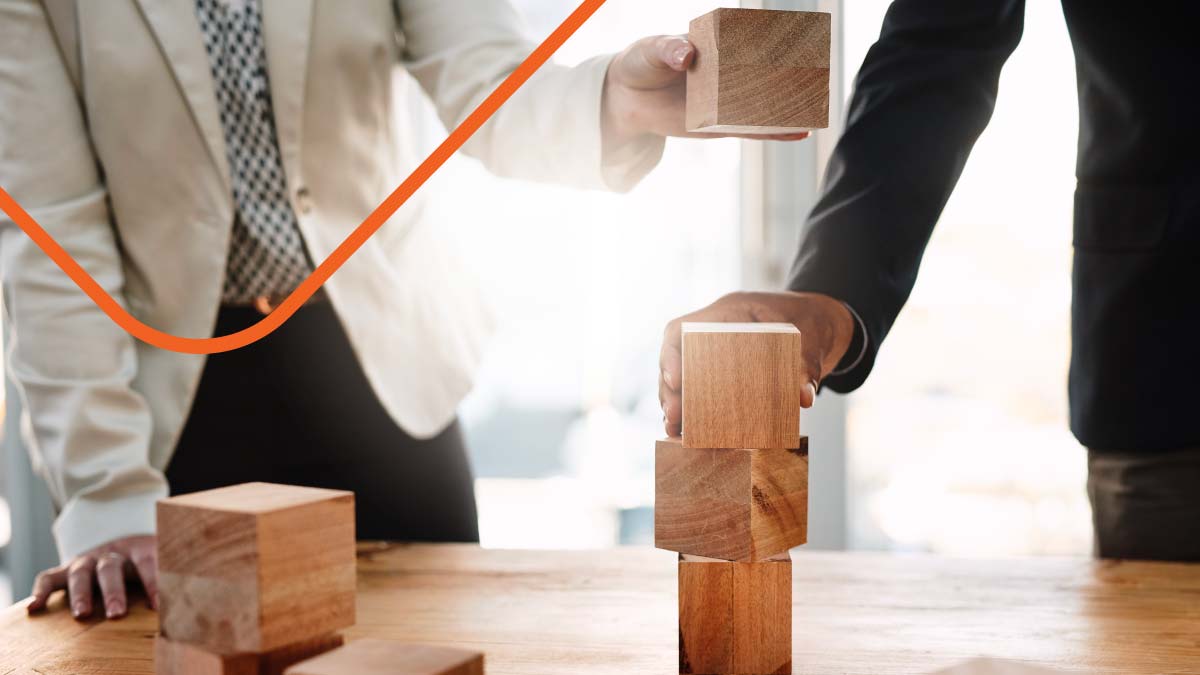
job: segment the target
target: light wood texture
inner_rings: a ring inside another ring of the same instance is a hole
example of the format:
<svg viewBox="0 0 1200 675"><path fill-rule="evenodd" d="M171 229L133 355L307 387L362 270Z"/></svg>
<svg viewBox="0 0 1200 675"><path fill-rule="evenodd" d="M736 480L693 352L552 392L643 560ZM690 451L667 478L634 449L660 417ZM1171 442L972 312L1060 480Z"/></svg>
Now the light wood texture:
<svg viewBox="0 0 1200 675"><path fill-rule="evenodd" d="M828 13L722 8L692 21L689 38L697 48L697 57L687 77L687 128L692 131L747 134L783 133L828 127L831 32L831 18Z"/></svg>
<svg viewBox="0 0 1200 675"><path fill-rule="evenodd" d="M655 544L658 548L687 554L734 561L756 561L766 559L806 543L808 506L808 438L801 436L798 450L699 449L683 447L678 438L659 440L656 445L655 472Z"/></svg>
<svg viewBox="0 0 1200 675"><path fill-rule="evenodd" d="M1195 628L1200 624L1200 565L1098 562L1082 559L959 560L925 556L804 551L793 553L793 672L799 674L923 675L977 657L997 657L1080 673L1195 674L1200 657ZM347 642L369 637L484 651L489 675L663 675L677 671L677 554L645 548L625 548L602 552L500 551L462 545L365 546L360 549L358 624L346 632ZM130 601L130 615L122 621L73 621L59 593L52 600L52 611L29 619L22 604L0 612L0 675L32 670L47 675L97 674L146 675L153 673L152 653L158 618L140 602Z"/></svg>
<svg viewBox="0 0 1200 675"><path fill-rule="evenodd" d="M730 562L680 554L678 566L679 643L679 672L692 675L785 675L791 672L792 563L786 552L767 561L752 563Z"/></svg>
<svg viewBox="0 0 1200 675"><path fill-rule="evenodd" d="M799 425L801 378L801 334L792 324L750 323L684 323L682 327L682 437L684 446L692 448L776 448L793 449L799 447Z"/></svg>
<svg viewBox="0 0 1200 675"><path fill-rule="evenodd" d="M155 675L282 675L287 667L344 645L342 635L332 634L286 646L274 651L261 654L247 653L228 655L215 654L195 645L169 640L160 634L155 637Z"/></svg>
<svg viewBox="0 0 1200 675"><path fill-rule="evenodd" d="M444 647L412 644L387 640L365 639L293 666L286 671L286 675L484 675L484 658L482 653Z"/></svg>
<svg viewBox="0 0 1200 675"><path fill-rule="evenodd" d="M347 492L254 483L162 500L158 506L159 583L163 632L174 640L200 645L216 653L265 652L328 634L353 625L355 618L355 542L353 493Z"/></svg>

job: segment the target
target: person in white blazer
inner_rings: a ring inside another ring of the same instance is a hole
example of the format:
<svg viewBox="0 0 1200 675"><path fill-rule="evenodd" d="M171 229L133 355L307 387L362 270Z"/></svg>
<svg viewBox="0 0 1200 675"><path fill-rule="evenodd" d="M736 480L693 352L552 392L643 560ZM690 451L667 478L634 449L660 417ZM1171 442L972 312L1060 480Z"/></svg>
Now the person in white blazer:
<svg viewBox="0 0 1200 675"><path fill-rule="evenodd" d="M302 244L284 256L308 265L322 261L417 164L410 130L395 123L395 100L411 94L394 68L404 67L452 127L467 115L534 49L508 0L137 0L101 3L72 0L0 0L0 184L114 297L138 319L172 335L209 338L256 322L289 287L276 287L249 304L230 301L232 274L252 277L265 269L235 258L240 228L255 219L255 190L275 194L273 226ZM139 342L109 319L10 219L0 219L0 242L8 375L22 395L27 446L59 506L54 531L62 564L38 576L29 610L43 609L51 592L66 588L76 618L95 615L95 587L110 619L127 613L126 581L140 581L155 605L154 503L168 494L263 477L342 487L359 492L360 537L469 539L476 536L469 470L455 420L457 405L467 392L489 327L474 290L417 198L398 212L326 285L320 297L269 338L236 353L207 357L170 352ZM665 136L684 135L684 74L695 53L685 38L655 37L573 68L546 65L464 148L498 176L627 191L658 163ZM415 524L441 507L422 499L423 484L455 496L454 522L436 531ZM256 164L270 169L271 190L246 181ZM259 105L259 119L238 119L239 111ZM245 68L256 47L265 67ZM361 469L342 476L338 467L358 464Z"/></svg>

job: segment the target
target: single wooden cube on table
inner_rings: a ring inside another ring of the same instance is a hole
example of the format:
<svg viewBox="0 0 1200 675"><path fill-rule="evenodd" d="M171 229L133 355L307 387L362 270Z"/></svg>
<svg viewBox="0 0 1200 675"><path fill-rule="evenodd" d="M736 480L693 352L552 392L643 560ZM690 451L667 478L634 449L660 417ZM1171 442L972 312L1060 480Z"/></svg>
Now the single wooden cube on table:
<svg viewBox="0 0 1200 675"><path fill-rule="evenodd" d="M808 507L808 438L802 436L796 449L707 449L685 448L677 438L661 440L656 445L655 472L655 546L662 549L710 558L748 562L766 560L806 543Z"/></svg>
<svg viewBox="0 0 1200 675"><path fill-rule="evenodd" d="M689 131L746 134L781 134L828 127L831 30L831 17L829 13L727 8L722 8L692 21L689 38L697 50L696 59L688 74L686 127Z"/></svg>
<svg viewBox="0 0 1200 675"><path fill-rule="evenodd" d="M349 492L258 483L252 483L164 499L157 506L160 624L163 634L172 640L197 646L215 654L267 653L310 640L317 640L355 624L356 569L354 495Z"/></svg>
<svg viewBox="0 0 1200 675"><path fill-rule="evenodd" d="M731 562L680 554L678 566L679 647L679 673L694 675L782 675L791 673L791 649L792 571L790 556L786 553L766 561L753 563Z"/></svg>
<svg viewBox="0 0 1200 675"><path fill-rule="evenodd" d="M682 438L685 448L771 448L794 449L799 447L800 390L808 384L802 380L801 334L794 325L785 323L683 323L682 331Z"/></svg>
<svg viewBox="0 0 1200 675"><path fill-rule="evenodd" d="M352 642L343 647L295 665L286 671L286 675L484 675L484 658L480 653L448 648L371 639L365 639Z"/></svg>

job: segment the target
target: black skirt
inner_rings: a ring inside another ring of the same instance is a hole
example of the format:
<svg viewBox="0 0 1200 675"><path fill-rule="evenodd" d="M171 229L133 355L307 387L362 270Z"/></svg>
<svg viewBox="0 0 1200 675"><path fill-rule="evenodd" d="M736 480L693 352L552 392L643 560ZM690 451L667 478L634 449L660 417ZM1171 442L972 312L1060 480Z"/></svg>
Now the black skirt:
<svg viewBox="0 0 1200 675"><path fill-rule="evenodd" d="M252 481L261 481L348 490L356 493L357 533L361 540L478 542L478 530L473 481L462 432L457 420L433 439L417 440L405 433L386 412L370 386L336 314L328 301L306 305L273 334L243 349L208 357L195 401L166 474L174 495ZM252 308L223 308L220 313L216 335L238 332L263 318Z"/></svg>

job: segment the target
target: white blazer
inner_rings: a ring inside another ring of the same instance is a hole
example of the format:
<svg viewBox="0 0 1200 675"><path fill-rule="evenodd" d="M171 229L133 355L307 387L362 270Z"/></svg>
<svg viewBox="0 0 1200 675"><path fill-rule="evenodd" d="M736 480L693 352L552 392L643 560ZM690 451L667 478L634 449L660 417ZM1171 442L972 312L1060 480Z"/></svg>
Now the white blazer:
<svg viewBox="0 0 1200 675"><path fill-rule="evenodd" d="M0 0L0 182L104 288L140 320L169 333L191 337L211 337L219 307L234 206L214 87L192 0ZM265 38L278 137L290 193L311 258L320 262L417 166L408 132L394 123L395 67L403 65L433 101L446 125L456 125L533 50L507 0L263 0ZM0 218L0 262L6 323L7 372L23 395L26 442L61 509L54 531L63 560L118 537L154 532L154 502L168 493L163 475L193 399L205 358L168 352L138 342L111 321L8 218ZM401 209L327 284L326 290L381 401L400 426L416 437L430 437L448 425L468 388L490 325L473 286L416 199ZM590 187L628 189L658 161L662 141L650 141L618 158L602 158L599 116L602 86L609 59L600 57L575 68L547 66L465 148L498 175Z"/></svg>

